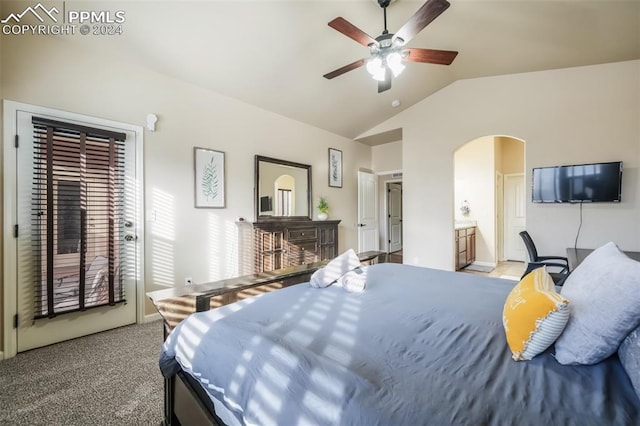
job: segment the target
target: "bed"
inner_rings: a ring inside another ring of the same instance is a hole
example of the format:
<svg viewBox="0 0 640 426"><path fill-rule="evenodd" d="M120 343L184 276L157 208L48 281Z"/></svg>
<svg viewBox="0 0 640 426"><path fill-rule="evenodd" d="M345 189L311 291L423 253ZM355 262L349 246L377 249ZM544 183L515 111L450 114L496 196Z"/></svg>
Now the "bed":
<svg viewBox="0 0 640 426"><path fill-rule="evenodd" d="M574 425L640 425L640 401L627 374L616 354L594 365L560 365L554 357L553 347L529 361L515 362L506 343L502 319L503 305L515 281L397 264L379 264L366 267L366 290L350 293L335 285L319 289L303 283L209 311L192 314L169 334L160 357L160 368L168 383L168 404L182 405L185 391L197 402L182 409L182 419L171 405L169 422L194 423L244 424L274 425L313 424L392 425L412 424L455 425Z"/></svg>

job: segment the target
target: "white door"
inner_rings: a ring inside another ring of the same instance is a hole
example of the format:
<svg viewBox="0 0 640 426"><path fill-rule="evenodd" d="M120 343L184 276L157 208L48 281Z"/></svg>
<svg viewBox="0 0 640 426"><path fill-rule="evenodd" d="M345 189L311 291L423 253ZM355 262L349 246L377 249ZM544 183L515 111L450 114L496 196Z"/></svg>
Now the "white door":
<svg viewBox="0 0 640 426"><path fill-rule="evenodd" d="M379 250L379 234L378 213L377 190L377 178L374 174L358 171L358 250L360 253L373 250Z"/></svg>
<svg viewBox="0 0 640 426"><path fill-rule="evenodd" d="M45 178L45 182L53 181L54 205L47 200L46 209L52 208L56 218L44 226L37 216L48 214L44 212L34 213L33 204L34 183L38 178L34 165L35 141L32 116L73 123L71 119L17 110L16 123L19 145L15 152L4 155L16 155L16 215L18 230L16 241L16 272L17 352L23 351L137 322L137 274L140 267L138 212L141 208L136 190L136 131L119 131L125 133L123 174L117 185L122 188L121 219L111 220L104 212L114 210L104 204L96 202L92 191L106 191L90 171L82 179L86 188L86 195L75 197L73 190L80 184L72 178ZM48 229L53 228L51 252L57 266L52 270L54 298L47 289L49 277L43 278L51 268L38 268L43 262L38 250L34 250L39 229ZM80 240L62 237L65 226L72 228L68 223L73 222L76 211L83 210L85 236L80 250ZM89 237L94 230L102 227L115 230L113 238L101 239ZM79 291L80 251L85 251L85 289ZM114 303L108 296L114 292L108 288L115 285L119 303ZM90 122L74 123L97 128L101 126ZM116 252L119 260L117 268L114 262ZM110 163L110 171L104 175L113 174L113 167ZM103 223L117 222L115 227ZM114 277L109 285L109 274ZM77 294L84 291L84 297Z"/></svg>
<svg viewBox="0 0 640 426"><path fill-rule="evenodd" d="M526 229L526 201L525 180L523 174L508 174L504 176L504 196L505 218L504 240L505 242L505 256L508 260L521 261L525 261L526 257L525 248L519 233Z"/></svg>
<svg viewBox="0 0 640 426"><path fill-rule="evenodd" d="M387 192L388 214L388 250L390 253L398 251L402 249L402 183L388 183Z"/></svg>

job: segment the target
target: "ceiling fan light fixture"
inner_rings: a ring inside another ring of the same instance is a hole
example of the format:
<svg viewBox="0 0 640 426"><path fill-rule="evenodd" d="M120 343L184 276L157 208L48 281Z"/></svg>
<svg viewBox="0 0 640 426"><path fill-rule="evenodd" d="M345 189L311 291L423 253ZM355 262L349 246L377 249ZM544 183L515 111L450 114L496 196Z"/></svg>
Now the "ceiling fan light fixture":
<svg viewBox="0 0 640 426"><path fill-rule="evenodd" d="M391 70L394 76L395 77L399 76L405 68L405 66L402 62L402 57L400 53L396 52L392 52L387 55L386 60L387 65Z"/></svg>
<svg viewBox="0 0 640 426"><path fill-rule="evenodd" d="M382 67L374 74L372 74L373 79L377 81L385 81L386 79L386 72L387 72L386 68Z"/></svg>
<svg viewBox="0 0 640 426"><path fill-rule="evenodd" d="M375 80L380 81L384 81L386 77L386 69L381 58L376 56L367 62L366 68L369 73Z"/></svg>

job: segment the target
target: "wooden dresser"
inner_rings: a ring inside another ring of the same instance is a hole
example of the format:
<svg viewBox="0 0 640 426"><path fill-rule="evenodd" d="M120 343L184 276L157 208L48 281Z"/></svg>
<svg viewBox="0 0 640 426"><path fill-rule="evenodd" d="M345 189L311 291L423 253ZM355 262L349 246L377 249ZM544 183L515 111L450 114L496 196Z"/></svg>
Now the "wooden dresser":
<svg viewBox="0 0 640 426"><path fill-rule="evenodd" d="M281 220L275 221L253 222L253 234L255 253L255 272L265 272L297 265L307 264L334 258L338 253L338 226L340 220L315 221L307 220Z"/></svg>

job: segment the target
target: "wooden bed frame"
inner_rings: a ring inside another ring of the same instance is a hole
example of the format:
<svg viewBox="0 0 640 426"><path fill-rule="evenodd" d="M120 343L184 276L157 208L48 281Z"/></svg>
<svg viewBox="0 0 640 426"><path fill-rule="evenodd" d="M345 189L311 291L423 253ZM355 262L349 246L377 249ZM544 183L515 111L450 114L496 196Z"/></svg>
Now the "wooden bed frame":
<svg viewBox="0 0 640 426"><path fill-rule="evenodd" d="M163 319L163 326L165 339L177 324L194 312L199 312L222 306L245 298L279 289L295 284L307 282L315 271L326 265L328 260L314 263L286 268L203 284L156 291L147 293ZM204 390L196 380L186 373L179 371L174 377L164 379L164 426L215 425L225 425L216 414L212 403ZM387 261L386 253L378 251L369 251L358 255L363 264L383 263Z"/></svg>
<svg viewBox="0 0 640 426"><path fill-rule="evenodd" d="M165 378L165 391L164 408L165 414L164 425L168 426L181 425L203 425L224 426L224 423L218 418L210 401L202 387L192 378L187 374L181 371L171 378Z"/></svg>

